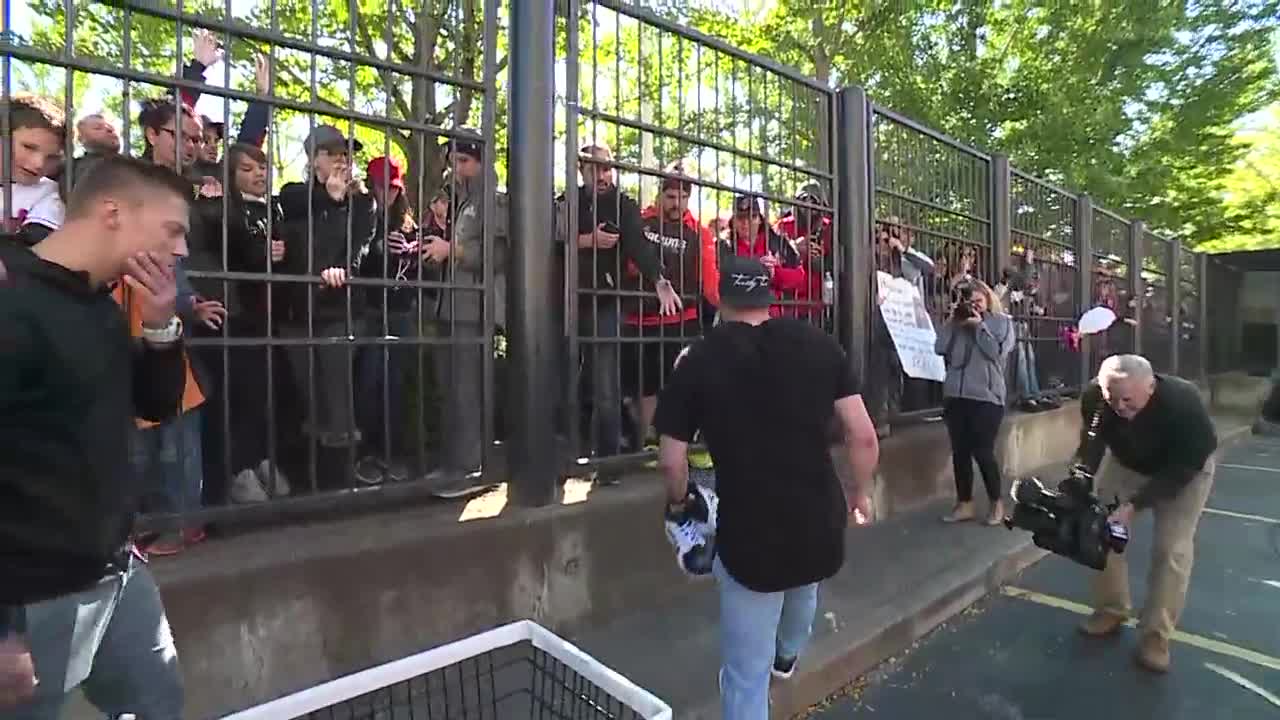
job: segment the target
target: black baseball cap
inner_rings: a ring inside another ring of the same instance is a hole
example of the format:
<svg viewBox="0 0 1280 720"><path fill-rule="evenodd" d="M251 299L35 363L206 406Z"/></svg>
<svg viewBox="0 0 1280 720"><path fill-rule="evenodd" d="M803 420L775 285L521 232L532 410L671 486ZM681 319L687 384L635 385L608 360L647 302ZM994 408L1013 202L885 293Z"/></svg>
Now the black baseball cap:
<svg viewBox="0 0 1280 720"><path fill-rule="evenodd" d="M478 162L483 162L483 148L481 143L473 139L461 138L445 140L445 146L446 150L470 157Z"/></svg>
<svg viewBox="0 0 1280 720"><path fill-rule="evenodd" d="M760 203L758 199L752 196L746 195L738 195L734 201L734 211L735 215L749 214L757 216L763 216Z"/></svg>
<svg viewBox="0 0 1280 720"><path fill-rule="evenodd" d="M310 153L323 149L337 148L345 150L348 146L348 139L336 126L327 125L317 125L310 133L304 142L304 148ZM360 141L353 138L350 145L351 151L357 153L364 147Z"/></svg>
<svg viewBox="0 0 1280 720"><path fill-rule="evenodd" d="M719 290L722 304L736 309L751 309L766 308L777 302L770 287L770 274L763 264L756 258L735 255L722 258L720 265Z"/></svg>

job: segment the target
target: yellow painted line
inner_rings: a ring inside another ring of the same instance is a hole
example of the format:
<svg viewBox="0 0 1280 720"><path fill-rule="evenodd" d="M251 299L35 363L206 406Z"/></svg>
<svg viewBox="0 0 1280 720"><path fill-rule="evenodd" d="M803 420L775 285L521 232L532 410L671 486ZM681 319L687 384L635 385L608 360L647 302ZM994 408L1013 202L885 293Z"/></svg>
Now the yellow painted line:
<svg viewBox="0 0 1280 720"><path fill-rule="evenodd" d="M1280 525L1280 519L1272 518L1264 516L1236 512L1205 507L1204 512L1233 518Z"/></svg>
<svg viewBox="0 0 1280 720"><path fill-rule="evenodd" d="M1253 682L1241 675L1228 669L1213 663L1205 663L1205 667L1212 671L1233 682L1245 689L1253 692L1277 707L1280 707L1280 698Z"/></svg>
<svg viewBox="0 0 1280 720"><path fill-rule="evenodd" d="M1171 640L1271 669L1280 670L1280 659L1223 641L1175 630L1171 637ZM1004 586L1001 593L1009 597L1020 599L1086 616L1092 614L1093 609L1088 606L1065 599L1011 586ZM1124 624L1129 627L1136 627L1136 620L1130 619Z"/></svg>

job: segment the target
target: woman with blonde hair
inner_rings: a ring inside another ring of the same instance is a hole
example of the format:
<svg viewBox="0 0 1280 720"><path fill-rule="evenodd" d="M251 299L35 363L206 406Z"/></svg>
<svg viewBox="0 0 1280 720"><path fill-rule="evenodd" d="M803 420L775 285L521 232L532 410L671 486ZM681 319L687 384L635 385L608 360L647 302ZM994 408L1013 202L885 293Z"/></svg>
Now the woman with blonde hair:
<svg viewBox="0 0 1280 720"><path fill-rule="evenodd" d="M992 288L982 281L971 277L959 282L953 289L949 314L938 330L934 351L944 356L946 367L944 386L944 417L950 438L957 495L956 507L943 521L952 522L972 520L975 516L972 498L973 464L978 463L990 503L986 524L999 525L1004 511L1000 499L1002 484L1000 467L995 455L995 446L1006 403L1005 360L1014 348L1016 340L1013 324Z"/></svg>

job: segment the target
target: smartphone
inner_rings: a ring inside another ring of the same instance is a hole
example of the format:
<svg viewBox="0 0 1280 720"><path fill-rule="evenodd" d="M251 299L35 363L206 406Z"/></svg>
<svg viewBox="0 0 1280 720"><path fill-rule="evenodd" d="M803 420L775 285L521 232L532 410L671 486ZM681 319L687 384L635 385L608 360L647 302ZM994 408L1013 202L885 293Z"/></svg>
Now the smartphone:
<svg viewBox="0 0 1280 720"><path fill-rule="evenodd" d="M609 221L601 222L601 229L606 232L612 234L619 234L620 230L618 226L614 223Z"/></svg>

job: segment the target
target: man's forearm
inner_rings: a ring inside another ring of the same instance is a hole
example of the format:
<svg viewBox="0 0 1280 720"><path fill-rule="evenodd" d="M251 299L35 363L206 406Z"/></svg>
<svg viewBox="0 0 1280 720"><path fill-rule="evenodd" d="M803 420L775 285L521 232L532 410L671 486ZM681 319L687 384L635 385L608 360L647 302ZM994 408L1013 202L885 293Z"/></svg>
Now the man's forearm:
<svg viewBox="0 0 1280 720"><path fill-rule="evenodd" d="M1156 474L1136 493L1129 500L1137 510L1149 508L1159 502L1174 498L1188 486L1194 478L1198 471L1187 468L1174 468ZM1120 499L1125 502L1125 497Z"/></svg>
<svg viewBox="0 0 1280 720"><path fill-rule="evenodd" d="M182 341L178 340L164 345L152 345L146 341L140 341L134 352L133 365L133 391L136 416L152 422L162 422L175 416L180 412L185 389L186 367Z"/></svg>
<svg viewBox="0 0 1280 720"><path fill-rule="evenodd" d="M868 441L853 437L848 438L845 444L851 476L846 483L846 489L851 493L869 495L872 489L875 469L878 465L879 448L877 439L873 435Z"/></svg>

